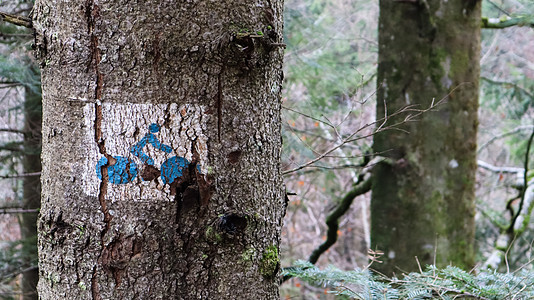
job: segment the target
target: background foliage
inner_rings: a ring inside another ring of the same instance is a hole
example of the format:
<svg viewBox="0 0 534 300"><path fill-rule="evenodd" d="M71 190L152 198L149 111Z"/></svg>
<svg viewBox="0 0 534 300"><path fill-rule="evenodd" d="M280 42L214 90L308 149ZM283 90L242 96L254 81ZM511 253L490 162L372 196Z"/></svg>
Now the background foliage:
<svg viewBox="0 0 534 300"><path fill-rule="evenodd" d="M284 169L289 170L307 163L342 141L344 137L375 121L374 116L376 77L378 1L355 1L286 0L285 35L287 46L285 64L284 125ZM479 160L497 168L510 167L523 171L528 141L534 127L534 30L529 27L516 27L496 30L483 30L480 91ZM373 126L360 132L361 139L343 146L310 167L286 174L287 190L292 193L285 222L282 253L284 267L295 266L295 260L308 258L312 251L326 239L325 219L350 189L364 170L358 166L371 145L371 138L366 138ZM498 270L519 280L525 276L530 279L532 246L534 232L532 223L522 234L500 246L496 243L508 231L512 217L511 210L517 211L521 195L522 173L480 168L477 175L477 232L476 237L478 270L487 266L495 254L499 259ZM336 244L320 257L317 265L323 268L334 265L341 270L366 269L369 257L368 194L356 198L349 211L341 218ZM328 293L335 285L322 286L293 278L281 287L285 298L320 299L333 298ZM533 1L493 1L483 0L483 15L491 18L532 14L534 7ZM472 283L490 286L488 276L506 276L490 272L472 276ZM331 269L321 270L309 267L306 272L328 274L323 280L338 281ZM308 275L290 269L287 274L306 279ZM489 292L483 295L489 299L502 299L503 293L493 295ZM393 284L393 288L413 290L408 284L400 288ZM534 159L530 158L528 169L534 168ZM451 275L454 269L439 271ZM371 251L371 257L380 251ZM372 280L385 278L371 276ZM520 268L522 272L510 273ZM526 299L526 291L520 298Z"/></svg>
<svg viewBox="0 0 534 300"><path fill-rule="evenodd" d="M26 28L15 26L6 22L0 22L0 29L0 299L21 299L22 293L20 286L25 282L20 275L25 272L30 272L37 269L37 241L35 233L22 238L21 231L29 232L27 228L21 230L19 224L23 218L20 212L24 211L25 201L23 193L23 177L18 176L24 172L23 162L25 155L40 155L40 132L25 132L25 124L28 114L34 113L40 115L41 108L40 99L40 77L38 68L33 61L31 45L33 38L32 31ZM1 1L0 6L0 11L25 16L30 13L33 1ZM26 92L37 96L34 102L27 102ZM35 144L31 147L28 146L30 142ZM39 117L35 122L41 122Z"/></svg>

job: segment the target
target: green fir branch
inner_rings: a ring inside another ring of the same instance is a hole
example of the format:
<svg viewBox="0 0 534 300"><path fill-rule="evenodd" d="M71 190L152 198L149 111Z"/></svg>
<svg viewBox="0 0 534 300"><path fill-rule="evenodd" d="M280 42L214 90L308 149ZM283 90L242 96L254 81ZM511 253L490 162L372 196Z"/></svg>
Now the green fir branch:
<svg viewBox="0 0 534 300"><path fill-rule="evenodd" d="M404 274L402 278L391 278L376 274L369 270L356 268L350 271L343 271L331 266L323 270L305 261L297 261L294 268L283 270L283 275L298 278L312 285L325 287L329 289L331 293L338 295L345 295L353 299L467 299L490 300L513 299L534 299L534 272L522 269L515 272L501 273L492 270L480 272L476 274L465 271L453 266L448 266L442 270L430 265L423 271Z"/></svg>

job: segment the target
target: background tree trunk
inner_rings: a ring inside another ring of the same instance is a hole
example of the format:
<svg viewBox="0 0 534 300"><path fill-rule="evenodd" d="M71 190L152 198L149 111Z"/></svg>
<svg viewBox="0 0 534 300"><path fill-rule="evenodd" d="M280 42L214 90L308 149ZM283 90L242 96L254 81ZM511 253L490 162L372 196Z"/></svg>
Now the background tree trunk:
<svg viewBox="0 0 534 300"><path fill-rule="evenodd" d="M26 86L24 106L25 118L24 155L22 160L23 168L23 173L33 173L41 171L41 124L42 120L41 99L41 95L38 91ZM25 251L28 260L25 265L28 266L22 275L21 288L24 300L39 299L36 290L39 275L38 270L35 266L37 259L37 213L25 213L20 216L19 221L21 232L21 237L24 241ZM28 176L23 178L23 209L40 209L41 192L40 176Z"/></svg>
<svg viewBox="0 0 534 300"><path fill-rule="evenodd" d="M73 2L38 0L34 11L38 50L42 66L43 102L43 191L41 215L39 221L40 295L42 299L245 299L278 299L278 249L285 206L280 168L280 92L282 77L282 1L199 1L179 2L151 1L135 2L90 0ZM165 163L174 165L175 177L166 177Z"/></svg>
<svg viewBox="0 0 534 300"><path fill-rule="evenodd" d="M425 113L416 121L399 126L405 131L389 130L374 136L374 152L393 159L394 163L381 163L375 168L372 192L371 218L372 222L371 236L373 249L384 250L384 264L374 264L373 267L387 274L394 272L418 270L416 256L422 266L436 262L439 267L450 263L467 269L473 265L474 221L474 192L476 161L476 139L478 96L480 39L480 1L439 1L435 0L409 1L381 0L380 4L378 85L377 118L383 118L386 107L388 114L413 104L418 109L425 109L442 98L447 97L446 103L437 107L435 111ZM401 121L405 115L389 119L388 124Z"/></svg>

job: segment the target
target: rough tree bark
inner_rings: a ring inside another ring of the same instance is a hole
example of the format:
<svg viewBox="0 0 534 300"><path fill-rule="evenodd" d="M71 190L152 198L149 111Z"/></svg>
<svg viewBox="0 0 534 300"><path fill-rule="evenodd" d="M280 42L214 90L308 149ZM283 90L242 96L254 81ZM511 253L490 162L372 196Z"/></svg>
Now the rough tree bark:
<svg viewBox="0 0 534 300"><path fill-rule="evenodd" d="M42 299L263 299L278 299L278 249L285 206L279 160L281 147L280 120L283 46L282 41L282 1L105 1L96 0L76 1L37 0L34 10L37 48L42 66L43 101L43 190L41 214L38 225L40 269L39 294Z"/></svg>
<svg viewBox="0 0 534 300"><path fill-rule="evenodd" d="M405 106L414 105L416 109L425 109L446 96L446 103L423 115L416 121L399 126L403 130L388 130L376 135L374 139L374 152L390 158L393 164L382 162L375 168L371 207L372 225L372 247L384 251L384 264L373 264L375 268L387 274L404 271L418 271L416 255L421 265L437 263L439 267L451 263L460 267L469 268L473 265L474 221L474 192L476 161L476 139L479 71L480 33L480 1L440 1L436 0L402 1L380 0L378 85L377 118L383 118L386 110L391 113ZM386 125L401 121L406 115L391 118Z"/></svg>

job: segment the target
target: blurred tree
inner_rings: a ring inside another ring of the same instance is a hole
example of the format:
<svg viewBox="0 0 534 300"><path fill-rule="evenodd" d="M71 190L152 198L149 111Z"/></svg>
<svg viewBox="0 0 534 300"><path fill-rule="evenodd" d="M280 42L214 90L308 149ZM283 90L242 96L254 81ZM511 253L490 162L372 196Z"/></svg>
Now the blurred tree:
<svg viewBox="0 0 534 300"><path fill-rule="evenodd" d="M41 194L40 175L23 176L23 199L22 208L29 211L36 210L35 212L28 212L21 215L19 221L21 228L21 239L30 241L28 250L31 250L31 261L26 262L29 266L24 270L21 285L21 289L24 300L38 299L37 291L36 289L39 276L37 265L37 223L38 211L40 208ZM23 174L33 174L40 173L41 169L41 126L42 118L40 85L35 86L26 86L24 90L25 91L24 110L24 155L22 158ZM39 72L37 66L29 65L25 66L31 70L35 77L39 78Z"/></svg>
<svg viewBox="0 0 534 300"><path fill-rule="evenodd" d="M422 265L435 263L438 267L450 264L468 269L474 265L474 191L476 164L476 148L480 39L480 1L398 1L380 0L377 119L407 106L416 110L427 108L445 96L446 102L431 112L423 114L418 120L400 125L396 130L386 130L375 135L373 147L376 154L389 158L378 164L374 170L373 178L371 213L371 243L373 248L384 251L383 264L376 264L372 266L387 275L397 271L414 271L418 269L418 261ZM406 116L391 117L385 124L393 124Z"/></svg>
<svg viewBox="0 0 534 300"><path fill-rule="evenodd" d="M22 181L22 196L18 218L20 227L21 242L12 244L16 250L12 251L19 257L11 265L16 268L10 275L22 274L20 283L22 299L31 300L38 298L36 288L38 279L37 256L37 228L36 224L38 212L40 205L40 178L39 173L41 169L40 155L41 151L41 104L40 73L34 62L28 55L29 45L33 38L32 30L7 23L2 23L0 29L0 42L7 47L8 51L2 51L0 58L0 76L9 88L22 89L20 105L12 107L5 107L6 110L11 110L24 116L23 129L13 131L24 134L22 140L14 139L6 142L11 144L19 142L19 146L5 155L4 159L10 158L23 168L14 167L14 170L24 173L14 184L18 185ZM3 2L2 6L20 15L26 15L30 13L34 1ZM9 18L2 14L4 19ZM23 17L18 19L28 20Z"/></svg>

